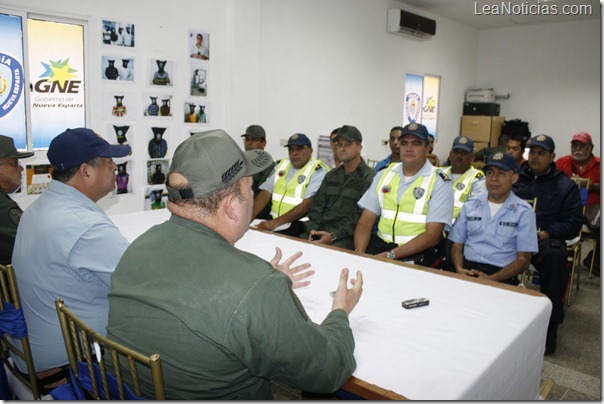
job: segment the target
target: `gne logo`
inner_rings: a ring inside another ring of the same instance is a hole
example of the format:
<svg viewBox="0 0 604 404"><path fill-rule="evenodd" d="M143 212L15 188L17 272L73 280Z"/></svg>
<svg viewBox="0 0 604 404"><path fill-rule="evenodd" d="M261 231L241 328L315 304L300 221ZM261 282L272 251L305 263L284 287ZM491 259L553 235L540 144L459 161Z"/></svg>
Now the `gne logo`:
<svg viewBox="0 0 604 404"><path fill-rule="evenodd" d="M78 77L74 73L78 71L69 66L69 57L63 61L61 60L55 61L49 60L49 63L40 62L46 70L39 76L40 79L33 86L33 90L39 93L52 93L56 92L61 93L78 93L82 80L71 80Z"/></svg>

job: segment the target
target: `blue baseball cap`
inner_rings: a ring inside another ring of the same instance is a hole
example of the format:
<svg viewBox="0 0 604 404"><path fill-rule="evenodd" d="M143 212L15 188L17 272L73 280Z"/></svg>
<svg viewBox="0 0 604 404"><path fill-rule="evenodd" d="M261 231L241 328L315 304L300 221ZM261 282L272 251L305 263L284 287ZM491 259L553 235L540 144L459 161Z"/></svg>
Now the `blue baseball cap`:
<svg viewBox="0 0 604 404"><path fill-rule="evenodd" d="M68 129L54 138L51 142L47 154L47 156L54 169L58 171L64 171L78 166L96 157L103 157L114 158L127 156L131 150L130 146L120 145L111 145L99 135L90 129L86 128L77 128L75 129Z"/></svg>
<svg viewBox="0 0 604 404"><path fill-rule="evenodd" d="M289 137L287 144L283 147L296 146L305 146L312 147L310 139L304 134L300 133L296 133Z"/></svg>
<svg viewBox="0 0 604 404"><path fill-rule="evenodd" d="M429 133L427 129L424 125L416 123L410 123L404 127L402 132L401 137L407 134L409 134L419 138L426 141L429 141Z"/></svg>
<svg viewBox="0 0 604 404"><path fill-rule="evenodd" d="M537 146L541 147L546 150L553 152L555 149L555 144L552 138L544 134L540 134L530 139L527 143L527 147Z"/></svg>
<svg viewBox="0 0 604 404"><path fill-rule="evenodd" d="M496 167L504 171L512 171L516 173L518 166L513 156L509 154L501 152L497 152L488 158L486 163L483 169L485 171L491 166Z"/></svg>
<svg viewBox="0 0 604 404"><path fill-rule="evenodd" d="M474 143L472 139L468 137L464 136L459 136L455 138L453 143L452 150L457 150L455 149L463 150L470 153L473 153L474 149Z"/></svg>

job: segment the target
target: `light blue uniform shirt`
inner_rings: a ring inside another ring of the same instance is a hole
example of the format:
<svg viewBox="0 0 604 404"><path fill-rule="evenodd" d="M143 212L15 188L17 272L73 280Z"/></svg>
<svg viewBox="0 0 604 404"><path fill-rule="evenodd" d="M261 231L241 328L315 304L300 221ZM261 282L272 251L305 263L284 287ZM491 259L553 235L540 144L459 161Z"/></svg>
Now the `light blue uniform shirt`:
<svg viewBox="0 0 604 404"><path fill-rule="evenodd" d="M68 361L55 307L55 299L62 298L67 306L87 324L103 335L108 321L110 278L129 243L98 205L74 188L58 181L53 180L47 190L27 208L22 217L18 228L13 255L13 262L26 322L36 370L41 371L65 365ZM21 362L21 369L25 371L25 365Z"/></svg>
<svg viewBox="0 0 604 404"><path fill-rule="evenodd" d="M312 173L308 184L305 189L303 199L311 198L315 195L328 171L319 165L318 168ZM275 175L279 165L281 165L278 162L275 166L275 169L267 180L261 185L260 185L259 189L267 191L272 194L274 189ZM289 170L286 178L286 182L289 182L299 171L292 166ZM313 161L310 159L309 163Z"/></svg>
<svg viewBox="0 0 604 404"><path fill-rule="evenodd" d="M430 199L427 202L428 206L426 223L436 222L445 224L444 232L450 230L452 221L453 209L453 191L450 181L445 181L441 176L437 174ZM387 170L383 170L375 175L371 185L359 201L358 204L361 208L366 209L379 216L381 215L381 208L376 191L379 182L382 176L386 174ZM429 176L433 167L427 159L425 163L417 174L408 180L405 179L402 169L402 163L398 167L398 174L400 178L400 183L398 187L397 198L400 201L404 193L414 182L418 176Z"/></svg>
<svg viewBox="0 0 604 404"><path fill-rule="evenodd" d="M383 168L387 167L392 161L392 155L389 155L389 156L382 160L375 164L374 171L376 173L382 169Z"/></svg>
<svg viewBox="0 0 604 404"><path fill-rule="evenodd" d="M538 252L538 245L535 215L530 205L511 192L506 200L492 218L488 201L488 192L473 197L464 203L456 222L448 237L452 242L464 244L464 257L470 261L492 265L502 268L508 265L517 259L517 252Z"/></svg>

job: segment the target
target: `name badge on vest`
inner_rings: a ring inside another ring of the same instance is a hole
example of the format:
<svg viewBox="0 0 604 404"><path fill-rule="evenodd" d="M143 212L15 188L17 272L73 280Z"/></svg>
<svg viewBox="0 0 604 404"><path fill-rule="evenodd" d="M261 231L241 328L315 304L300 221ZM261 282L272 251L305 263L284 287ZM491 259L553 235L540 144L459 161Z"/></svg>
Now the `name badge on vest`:
<svg viewBox="0 0 604 404"><path fill-rule="evenodd" d="M425 194L425 190L424 189L420 187L415 187L413 191L413 197L414 195L415 199L419 199Z"/></svg>
<svg viewBox="0 0 604 404"><path fill-rule="evenodd" d="M304 175L300 175L298 178L298 184L301 184L305 182L306 178L306 176Z"/></svg>
<svg viewBox="0 0 604 404"><path fill-rule="evenodd" d="M460 183L456 184L456 186L457 190L461 190L460 191L464 189L465 188L465 184L461 183Z"/></svg>

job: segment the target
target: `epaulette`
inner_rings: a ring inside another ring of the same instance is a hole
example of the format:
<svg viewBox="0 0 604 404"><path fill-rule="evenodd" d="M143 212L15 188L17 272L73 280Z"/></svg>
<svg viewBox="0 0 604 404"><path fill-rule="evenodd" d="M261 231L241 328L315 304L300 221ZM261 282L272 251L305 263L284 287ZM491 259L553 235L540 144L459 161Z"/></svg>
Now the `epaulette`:
<svg viewBox="0 0 604 404"><path fill-rule="evenodd" d="M440 176L442 180L446 182L450 182L451 180L446 173L439 169L436 170L436 171L439 176Z"/></svg>
<svg viewBox="0 0 604 404"><path fill-rule="evenodd" d="M477 173L475 178L478 179L485 177L484 173L481 171L480 171Z"/></svg>

